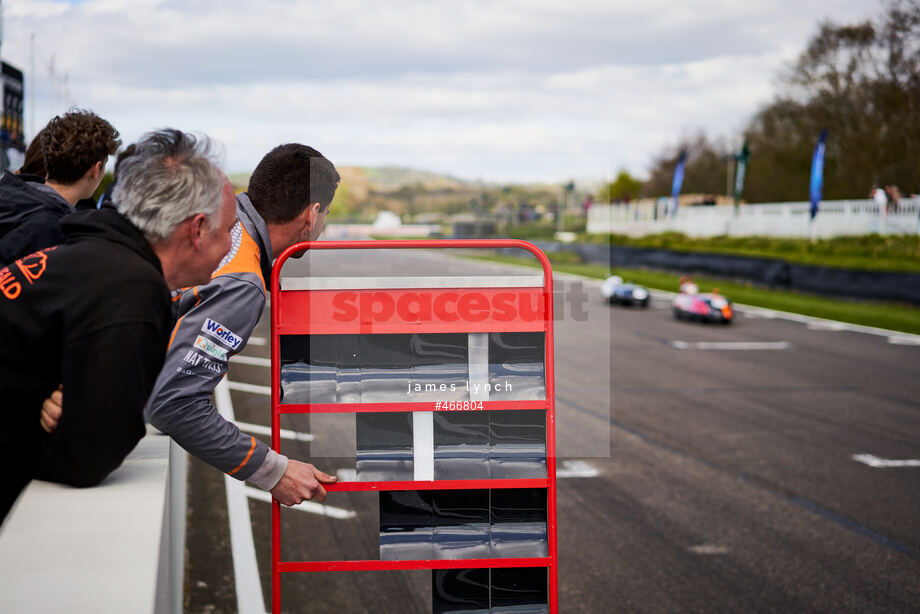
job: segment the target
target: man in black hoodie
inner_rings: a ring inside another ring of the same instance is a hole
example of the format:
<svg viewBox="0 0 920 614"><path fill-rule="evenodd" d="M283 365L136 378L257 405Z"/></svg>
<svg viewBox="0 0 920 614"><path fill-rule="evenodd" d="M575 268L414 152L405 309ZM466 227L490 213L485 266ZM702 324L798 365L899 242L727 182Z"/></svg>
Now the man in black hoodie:
<svg viewBox="0 0 920 614"><path fill-rule="evenodd" d="M0 264L8 264L21 257L43 248L59 244L64 238L58 222L65 215L74 211L76 203L93 195L102 178L108 157L116 152L120 144L118 132L105 120L88 111L75 110L52 119L36 137L41 149L46 174L45 183L26 180L5 170L0 177Z"/></svg>
<svg viewBox="0 0 920 614"><path fill-rule="evenodd" d="M81 486L95 485L118 466L145 433L142 410L163 363L172 323L169 290L204 283L231 245L230 230L237 220L233 188L211 159L208 142L172 129L147 134L138 144L136 153L122 164L114 197L119 207L73 213L61 221L65 243L24 256L0 270L0 401L0 458L8 471L0 489L0 518L4 518L24 486L34 477ZM62 383L67 396L67 409L53 433L45 433L38 422L42 403Z"/></svg>

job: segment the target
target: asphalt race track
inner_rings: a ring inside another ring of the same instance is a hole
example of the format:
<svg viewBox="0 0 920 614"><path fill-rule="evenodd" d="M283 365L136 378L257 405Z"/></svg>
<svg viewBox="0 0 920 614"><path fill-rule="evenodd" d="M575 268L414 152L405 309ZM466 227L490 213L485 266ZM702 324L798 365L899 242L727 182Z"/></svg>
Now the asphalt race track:
<svg viewBox="0 0 920 614"><path fill-rule="evenodd" d="M857 332L848 327L812 321L796 321L762 310L742 310L730 327L674 321L667 296L654 293L650 309L610 307L599 301L599 282L557 278L556 352L559 581L560 612L919 612L920 602L920 338L907 335ZM239 484L195 460L189 473L186 602L188 612L264 611L270 607L270 505ZM430 613L430 571L287 574L282 584L284 611L318 613ZM324 514L284 509L282 559L323 560L378 558L377 494L333 493ZM451 258L428 252L353 253L310 257L288 265L285 274L320 276L347 270L352 275L536 274L529 270ZM242 357L231 362L229 392L238 422L269 425L268 315L267 311ZM342 420L285 416L282 427L313 434L313 441L283 440L283 452L333 472L353 461L353 434Z"/></svg>

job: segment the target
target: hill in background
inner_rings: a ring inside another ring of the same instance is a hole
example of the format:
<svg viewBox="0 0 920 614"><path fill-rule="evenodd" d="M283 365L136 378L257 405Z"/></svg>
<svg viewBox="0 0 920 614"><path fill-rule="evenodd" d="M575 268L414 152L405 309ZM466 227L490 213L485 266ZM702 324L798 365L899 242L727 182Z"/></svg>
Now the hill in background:
<svg viewBox="0 0 920 614"><path fill-rule="evenodd" d="M344 182L350 183L354 189L360 192L368 192L372 190L378 192L397 191L401 188L408 186L415 186L429 190L446 189L458 189L471 186L479 186L486 185L481 182L468 181L430 171L401 167L390 166L384 167L354 167L344 166L337 168ZM243 190L247 188L251 172L229 174L230 181L235 188Z"/></svg>
<svg viewBox="0 0 920 614"><path fill-rule="evenodd" d="M536 213L551 210L563 201L562 187L554 185L502 185L461 179L436 172L402 167L362 167L344 166L338 168L341 178L328 219L338 222L372 222L380 211L392 211L408 222L440 223L457 214L495 215L500 218L521 215L531 220ZM250 173L236 173L229 176L237 192L247 189ZM569 206L576 208L586 194L576 194L569 197Z"/></svg>
<svg viewBox="0 0 920 614"><path fill-rule="evenodd" d="M379 192L395 191L405 186L421 186L427 189L457 189L474 185L482 185L478 182L471 182L435 172L402 167L360 167L372 189Z"/></svg>

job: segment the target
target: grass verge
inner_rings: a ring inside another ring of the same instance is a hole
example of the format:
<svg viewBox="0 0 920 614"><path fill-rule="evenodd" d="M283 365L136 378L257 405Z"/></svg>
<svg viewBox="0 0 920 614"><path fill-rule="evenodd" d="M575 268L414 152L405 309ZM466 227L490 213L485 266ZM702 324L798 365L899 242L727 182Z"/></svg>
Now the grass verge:
<svg viewBox="0 0 920 614"><path fill-rule="evenodd" d="M715 287L734 302L754 306L885 329L920 334L920 308L898 303L884 303L836 299L783 290L772 290L720 279L694 276L694 280L705 293ZM614 274L622 276L626 281L641 284L650 288L672 291L677 291L678 274L634 269L611 269L603 265L564 263L553 263L553 271L569 273L600 279ZM473 258L508 264L515 264L540 268L535 260L508 256L492 255L488 256L469 256Z"/></svg>

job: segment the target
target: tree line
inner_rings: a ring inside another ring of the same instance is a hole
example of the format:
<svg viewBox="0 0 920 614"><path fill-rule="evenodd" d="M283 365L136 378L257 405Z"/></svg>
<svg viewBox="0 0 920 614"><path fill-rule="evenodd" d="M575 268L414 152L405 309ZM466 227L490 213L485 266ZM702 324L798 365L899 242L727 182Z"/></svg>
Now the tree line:
<svg viewBox="0 0 920 614"><path fill-rule="evenodd" d="M773 100L757 111L736 140L747 142L750 156L742 199L749 202L807 201L811 158L820 131L827 129L824 189L824 199L866 198L873 187L895 184L906 194L920 192L920 0L890 0L879 17L854 24L843 24L823 20L797 61L780 74L780 87ZM611 199L669 196L675 166L681 150L687 150L688 156L682 193L724 194L733 167L730 158L739 148L701 133L680 140L653 158L649 178L641 183L623 172L608 188Z"/></svg>

